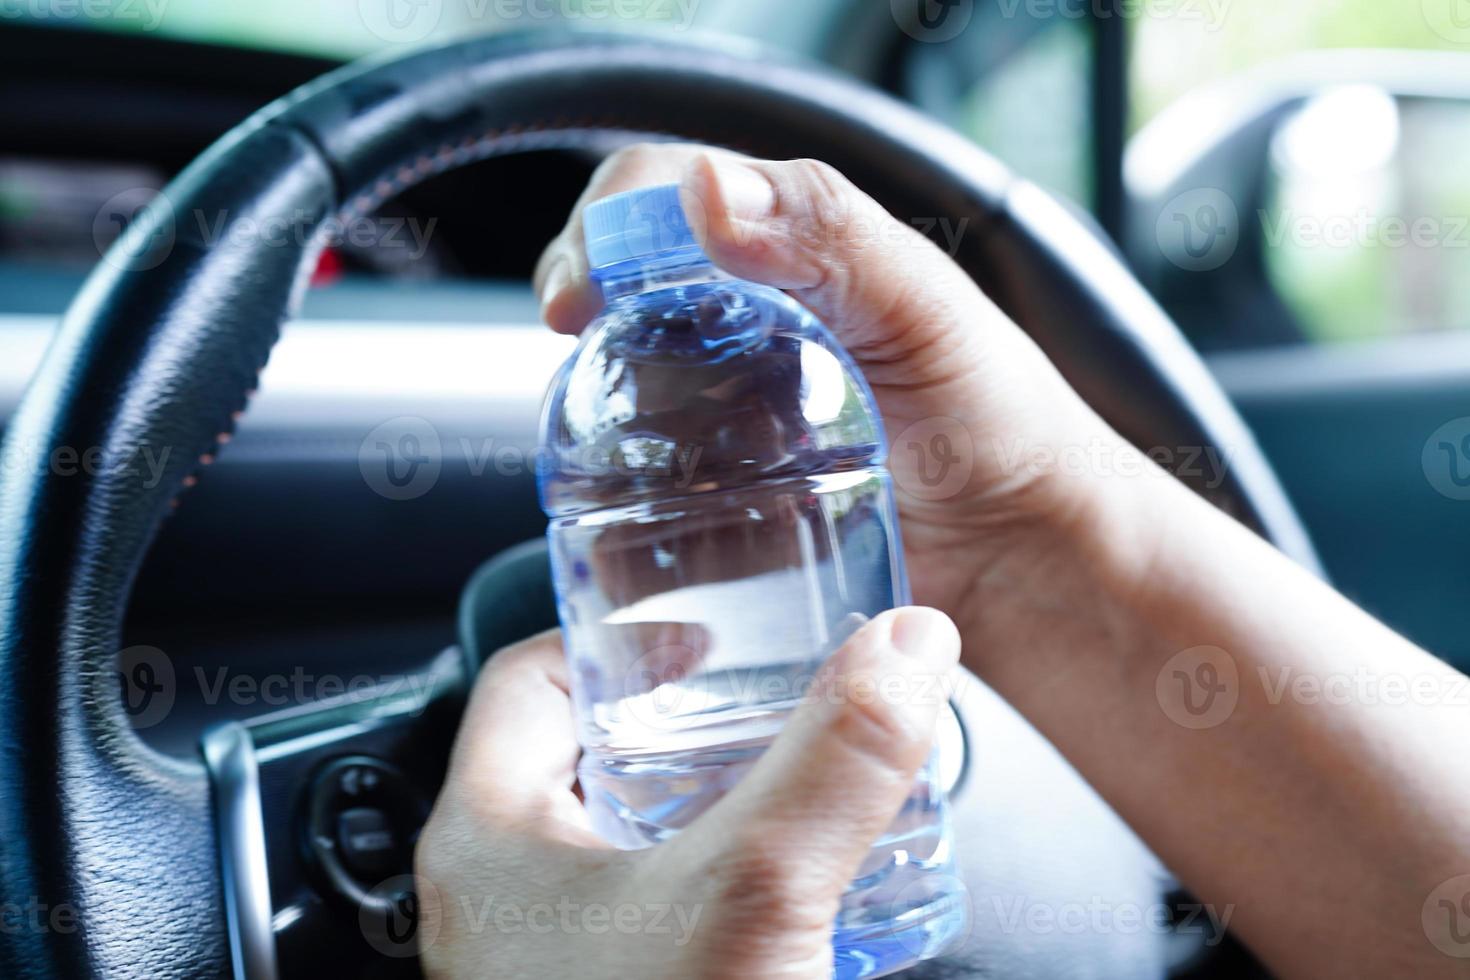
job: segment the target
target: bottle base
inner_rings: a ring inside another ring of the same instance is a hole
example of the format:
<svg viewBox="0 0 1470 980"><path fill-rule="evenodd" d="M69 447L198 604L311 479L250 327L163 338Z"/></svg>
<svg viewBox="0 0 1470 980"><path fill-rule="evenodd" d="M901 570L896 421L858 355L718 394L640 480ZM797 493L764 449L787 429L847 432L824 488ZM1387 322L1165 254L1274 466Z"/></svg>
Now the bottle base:
<svg viewBox="0 0 1470 980"><path fill-rule="evenodd" d="M864 980L888 975L944 953L963 939L968 929L969 913L966 893L961 891L945 895L890 922L857 929L839 930L834 934L834 962L832 975L835 980Z"/></svg>

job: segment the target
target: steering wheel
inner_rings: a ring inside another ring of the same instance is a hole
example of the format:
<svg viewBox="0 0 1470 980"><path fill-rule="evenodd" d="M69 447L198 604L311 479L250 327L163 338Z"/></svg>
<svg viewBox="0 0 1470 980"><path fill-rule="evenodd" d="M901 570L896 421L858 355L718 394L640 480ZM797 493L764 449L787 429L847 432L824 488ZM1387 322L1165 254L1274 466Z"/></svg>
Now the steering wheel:
<svg viewBox="0 0 1470 980"><path fill-rule="evenodd" d="M188 166L97 267L75 299L5 436L0 485L0 742L10 763L0 770L0 872L4 902L70 910L67 925L0 929L0 972L8 976L289 976L295 967L284 949L309 946L279 913L288 889L276 868L301 850L284 843L307 777L281 760L329 760L367 751L441 753L471 667L448 656L433 663L445 710L401 718L380 704L388 729L312 711L206 743L205 763L164 759L137 739L119 699L114 663L131 582L170 503L220 449L308 280L321 242L270 242L231 229L276 219L321 227L336 215L365 213L432 175L497 154L595 145L611 133L707 141L767 157L817 156L836 166L901 218L945 215L965 228L955 258L1040 344L1078 390L1138 447L1213 447L1232 462L1212 498L1305 565L1318 567L1304 532L1254 440L1188 344L1087 222L962 138L888 97L826 71L710 46L629 36L537 34L476 39L337 70L258 112ZM956 800L957 839L976 904L971 943L932 970L1054 976L1085 959L1090 971L1161 972L1162 945L1123 935L1040 934L1008 923L1010 894L1055 905L1099 894L1146 907L1170 887L1165 872L1043 739L977 682L971 704L959 708L973 748L968 794ZM97 464L70 475L33 462L63 448L95 449ZM297 918L314 924L326 876L303 872ZM160 481L131 464L145 448L167 461ZM190 215L225 216L208 245Z"/></svg>

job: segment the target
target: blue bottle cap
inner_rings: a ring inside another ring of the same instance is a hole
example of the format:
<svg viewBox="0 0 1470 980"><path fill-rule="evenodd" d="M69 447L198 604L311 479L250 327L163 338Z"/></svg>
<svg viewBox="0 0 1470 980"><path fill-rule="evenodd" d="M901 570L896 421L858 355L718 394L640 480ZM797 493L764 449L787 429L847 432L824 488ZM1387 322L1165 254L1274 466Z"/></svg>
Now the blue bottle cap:
<svg viewBox="0 0 1470 980"><path fill-rule="evenodd" d="M643 261L664 256L679 256L686 259L698 259L701 253L680 201L678 183L620 193L590 204L584 209L583 222L588 260L594 270L629 261Z"/></svg>

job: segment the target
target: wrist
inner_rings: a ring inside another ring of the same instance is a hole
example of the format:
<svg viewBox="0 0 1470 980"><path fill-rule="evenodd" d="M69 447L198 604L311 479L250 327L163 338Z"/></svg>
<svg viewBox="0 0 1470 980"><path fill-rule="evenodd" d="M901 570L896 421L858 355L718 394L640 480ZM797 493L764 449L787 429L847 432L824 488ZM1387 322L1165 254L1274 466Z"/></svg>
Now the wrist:
<svg viewBox="0 0 1470 980"><path fill-rule="evenodd" d="M1147 643L1147 630L1137 610L1154 576L1167 564L1166 549L1181 521L1199 521L1195 506L1212 511L1179 482L1115 434L1099 435L1108 465L1065 465L1066 453L1056 452L1056 464L1037 472L1005 503L979 501L976 508L1004 515L980 533L979 559L954 617L964 633L965 664L1010 697L1026 686L1042 683L1052 670L1074 669L1091 654L1109 658Z"/></svg>

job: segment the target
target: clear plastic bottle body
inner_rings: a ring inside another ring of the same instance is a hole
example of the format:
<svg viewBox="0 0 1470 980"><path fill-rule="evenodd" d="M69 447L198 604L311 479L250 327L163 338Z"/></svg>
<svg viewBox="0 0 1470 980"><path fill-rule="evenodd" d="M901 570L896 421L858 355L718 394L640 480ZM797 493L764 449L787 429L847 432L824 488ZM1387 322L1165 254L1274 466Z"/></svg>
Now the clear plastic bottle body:
<svg viewBox="0 0 1470 980"><path fill-rule="evenodd" d="M732 787L779 731L830 653L866 619L909 600L880 420L861 374L821 323L779 291L723 277L708 265L685 260L602 271L609 302L553 385L544 418L541 483L583 757L578 773L595 828L620 848L649 847L689 824ZM964 897L952 873L948 814L931 759L892 828L877 843L846 896L834 931L835 976L860 977L881 974L934 954L963 926Z"/></svg>

